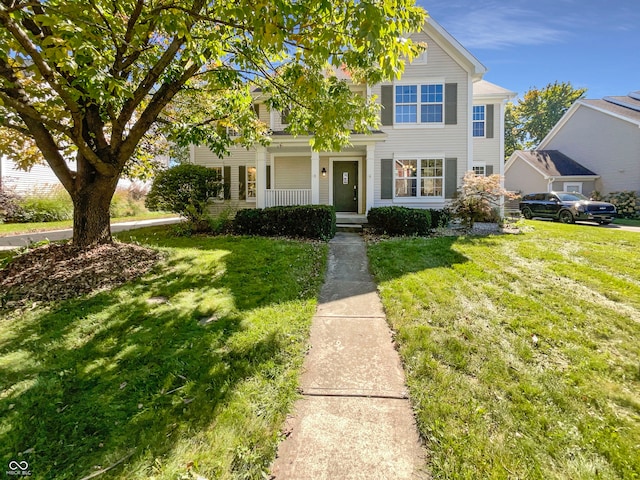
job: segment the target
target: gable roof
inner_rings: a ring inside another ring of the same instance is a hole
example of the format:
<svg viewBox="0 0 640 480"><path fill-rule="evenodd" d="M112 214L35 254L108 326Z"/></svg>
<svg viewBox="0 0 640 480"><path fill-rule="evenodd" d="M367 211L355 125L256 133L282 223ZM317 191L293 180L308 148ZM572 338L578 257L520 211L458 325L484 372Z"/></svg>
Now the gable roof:
<svg viewBox="0 0 640 480"><path fill-rule="evenodd" d="M546 178L559 177L591 176L596 177L599 175L557 150L534 150L532 151L516 151L507 163L506 168L512 165L516 158L520 158L542 174Z"/></svg>
<svg viewBox="0 0 640 480"><path fill-rule="evenodd" d="M640 91L635 91L626 96L609 96L602 99L582 99L575 102L541 142L538 148L544 148L555 135L562 127L574 114L581 107L589 108L609 116L631 123L640 127Z"/></svg>
<svg viewBox="0 0 640 480"><path fill-rule="evenodd" d="M467 71L472 74L474 80L480 80L487 71L487 68L473 55L464 47L449 33L431 17L428 17L424 25L423 30L425 33L435 39L438 44L458 63Z"/></svg>

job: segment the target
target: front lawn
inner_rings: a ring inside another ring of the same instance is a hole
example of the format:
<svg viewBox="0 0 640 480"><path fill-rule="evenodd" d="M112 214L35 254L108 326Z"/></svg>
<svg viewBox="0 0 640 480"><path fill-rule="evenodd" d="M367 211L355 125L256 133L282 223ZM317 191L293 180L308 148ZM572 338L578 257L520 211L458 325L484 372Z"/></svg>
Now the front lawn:
<svg viewBox="0 0 640 480"><path fill-rule="evenodd" d="M170 238L159 227L119 235L145 245L154 245L166 254L166 259L150 274L121 288L47 306L39 304L19 316L0 311L0 317L0 386L0 467L4 470L10 461L27 462L34 479L126 478L131 479L228 479L261 478L273 459L284 418L296 397L297 379L305 352L308 331L322 280L327 248L326 244L256 238Z"/></svg>
<svg viewBox="0 0 640 480"><path fill-rule="evenodd" d="M629 226L633 226L640 227L640 219L620 218L616 218L613 223L615 224Z"/></svg>
<svg viewBox="0 0 640 480"><path fill-rule="evenodd" d="M370 262L403 360L421 434L426 440L433 478L521 478L525 479L640 478L640 254L640 234L589 226L525 221L530 231L520 235L391 240L369 245Z"/></svg>
<svg viewBox="0 0 640 480"><path fill-rule="evenodd" d="M0 236L16 235L30 233L66 229L72 228L73 224L73 220L63 220L59 221L24 223L0 223ZM111 219L111 224L116 223L137 221L162 218L172 218L177 217L177 215L165 212L148 212L137 216L121 217L115 217Z"/></svg>

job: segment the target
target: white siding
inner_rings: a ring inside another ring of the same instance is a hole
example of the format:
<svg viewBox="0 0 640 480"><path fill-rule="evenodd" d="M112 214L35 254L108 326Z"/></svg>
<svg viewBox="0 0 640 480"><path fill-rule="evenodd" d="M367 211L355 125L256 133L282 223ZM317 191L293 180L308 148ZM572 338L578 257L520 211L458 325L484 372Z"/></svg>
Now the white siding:
<svg viewBox="0 0 640 480"><path fill-rule="evenodd" d="M424 33L411 37L415 40L428 43L427 62L417 62L406 66L405 72L398 84L413 83L419 84L430 83L457 83L457 124L438 126L416 126L412 128L405 126L380 126L388 136L386 141L376 145L375 162L374 206L396 205L418 206L415 201L404 203L400 200L381 200L381 159L392 158L396 155L413 155L420 154L424 156L435 154L448 158L457 157L457 170L458 184L468 167L469 149L469 80L469 74L455 61L429 36ZM438 208L445 206L443 200L421 202L425 207ZM381 86L377 85L372 88L372 93L380 98Z"/></svg>
<svg viewBox="0 0 640 480"><path fill-rule="evenodd" d="M329 164L329 156L320 156L319 168L321 172L324 167L326 169L327 173L326 177L322 177L320 173L320 204L327 205L329 204L329 186L330 178L329 173L330 169Z"/></svg>
<svg viewBox="0 0 640 480"><path fill-rule="evenodd" d="M3 189L11 189L21 193L27 193L34 192L38 190L46 190L55 187L62 187L58 179L48 165L35 165L28 171L20 170L13 161L3 156L0 160L1 185Z"/></svg>
<svg viewBox="0 0 640 480"><path fill-rule="evenodd" d="M493 119L494 138L473 137L473 161L482 162L493 166L493 173L498 174L500 171L500 164L503 160L500 156L500 136L501 132L500 127L500 110L503 106L499 103L494 105Z"/></svg>
<svg viewBox="0 0 640 480"><path fill-rule="evenodd" d="M640 128L630 123L584 106L580 106L548 143L544 148L550 150L558 150L601 176L598 187L602 189L602 193L627 190L640 191Z"/></svg>
<svg viewBox="0 0 640 480"><path fill-rule="evenodd" d="M212 204L210 209L212 213L218 213L230 207L233 209L252 208L256 208L256 201L251 201L239 200L239 189L240 185L239 170L239 166L256 166L256 153L255 149L247 149L240 147L232 147L230 150L230 155L221 159L206 147L194 147L194 164L201 165L208 167L222 167L229 166L231 175L230 184L230 191L231 199L225 202L217 201Z"/></svg>
<svg viewBox="0 0 640 480"><path fill-rule="evenodd" d="M311 158L303 156L276 157L274 159L274 184L273 188L278 189L311 189Z"/></svg>

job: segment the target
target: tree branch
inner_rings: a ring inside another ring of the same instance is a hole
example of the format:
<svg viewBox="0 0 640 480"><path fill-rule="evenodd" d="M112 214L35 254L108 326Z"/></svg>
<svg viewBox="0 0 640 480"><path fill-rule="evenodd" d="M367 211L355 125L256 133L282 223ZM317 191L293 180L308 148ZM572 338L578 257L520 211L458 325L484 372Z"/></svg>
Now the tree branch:
<svg viewBox="0 0 640 480"><path fill-rule="evenodd" d="M61 97L69 109L73 117L75 122L79 121L79 107L68 92L58 84L53 70L47 63L41 55L38 47L30 40L28 36L20 26L14 22L4 6L0 3L0 22L20 44L25 51L32 59L39 72L56 93Z"/></svg>

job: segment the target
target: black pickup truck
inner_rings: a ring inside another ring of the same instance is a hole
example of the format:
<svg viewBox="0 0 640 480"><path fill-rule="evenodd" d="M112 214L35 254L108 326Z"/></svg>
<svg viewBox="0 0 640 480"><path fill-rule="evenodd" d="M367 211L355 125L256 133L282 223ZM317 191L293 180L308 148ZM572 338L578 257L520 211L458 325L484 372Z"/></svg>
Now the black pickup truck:
<svg viewBox="0 0 640 480"><path fill-rule="evenodd" d="M565 223L574 223L574 221L593 221L605 225L612 222L617 213L614 205L606 202L594 201L577 192L546 192L542 193L532 193L523 196L519 204L519 208L523 216L527 219L535 217L550 218Z"/></svg>

